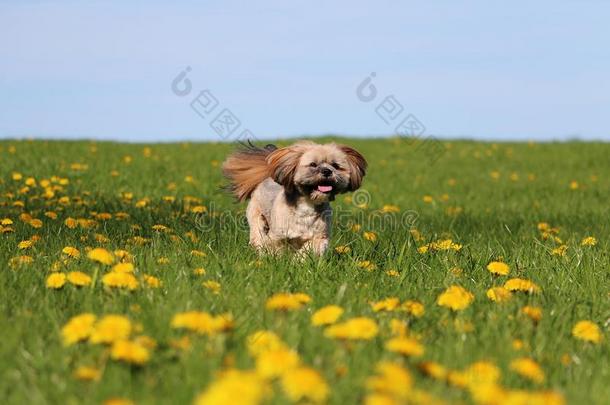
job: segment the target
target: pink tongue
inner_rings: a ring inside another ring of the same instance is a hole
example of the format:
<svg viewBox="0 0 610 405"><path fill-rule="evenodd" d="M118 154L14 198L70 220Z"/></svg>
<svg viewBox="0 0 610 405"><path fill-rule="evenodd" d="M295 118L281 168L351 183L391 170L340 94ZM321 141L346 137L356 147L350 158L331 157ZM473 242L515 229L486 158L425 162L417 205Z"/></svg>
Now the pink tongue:
<svg viewBox="0 0 610 405"><path fill-rule="evenodd" d="M330 186L318 185L317 190L323 192L328 192L332 191L332 186Z"/></svg>

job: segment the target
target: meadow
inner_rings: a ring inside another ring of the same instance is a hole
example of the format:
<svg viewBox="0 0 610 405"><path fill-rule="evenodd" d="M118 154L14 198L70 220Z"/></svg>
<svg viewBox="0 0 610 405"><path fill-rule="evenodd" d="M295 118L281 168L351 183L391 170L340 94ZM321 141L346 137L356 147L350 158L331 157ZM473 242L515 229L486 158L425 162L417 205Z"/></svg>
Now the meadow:
<svg viewBox="0 0 610 405"><path fill-rule="evenodd" d="M258 256L249 246L243 205L224 192L220 164L235 145L218 143L142 144L78 141L0 141L0 397L5 404L150 404L275 403L386 404L415 403L540 404L603 404L610 398L610 258L608 254L610 229L610 144L577 142L555 143L493 143L462 141L442 142L443 153L432 158L419 143L404 139L338 139L362 151L370 164L361 191L339 196L333 205L337 213L329 252L323 257L295 261L290 255Z"/></svg>

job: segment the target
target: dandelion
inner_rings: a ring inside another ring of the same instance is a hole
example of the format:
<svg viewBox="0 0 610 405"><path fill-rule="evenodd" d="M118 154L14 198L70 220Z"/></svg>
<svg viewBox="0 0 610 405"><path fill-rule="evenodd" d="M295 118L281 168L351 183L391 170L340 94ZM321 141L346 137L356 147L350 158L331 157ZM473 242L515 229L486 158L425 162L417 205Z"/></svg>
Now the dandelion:
<svg viewBox="0 0 610 405"><path fill-rule="evenodd" d="M487 266L488 271L493 274L498 275L507 275L509 272L509 267L506 263L499 261L491 261Z"/></svg>
<svg viewBox="0 0 610 405"><path fill-rule="evenodd" d="M371 302L370 304L374 312L387 311L393 311L399 307L400 303L399 299L395 297L391 297L377 302Z"/></svg>
<svg viewBox="0 0 610 405"><path fill-rule="evenodd" d="M133 264L128 262L122 262L124 263L119 263L114 265L111 269L111 272L118 273L132 273L136 270Z"/></svg>
<svg viewBox="0 0 610 405"><path fill-rule="evenodd" d="M581 242L581 246L593 246L597 245L597 240L596 238L592 236L588 236L588 237L583 238Z"/></svg>
<svg viewBox="0 0 610 405"><path fill-rule="evenodd" d="M99 380L101 376L101 372L97 368L85 366L80 366L75 370L74 374L74 378L84 381L95 381Z"/></svg>
<svg viewBox="0 0 610 405"><path fill-rule="evenodd" d="M544 382L545 378L544 372L538 363L534 360L530 358L526 357L522 357L514 360L510 363L510 369L514 371L524 377L531 380L536 383L540 383Z"/></svg>
<svg viewBox="0 0 610 405"><path fill-rule="evenodd" d="M344 322L335 324L327 328L324 333L325 336L331 338L347 340L369 340L375 337L378 333L378 327L374 320L364 317L356 317L348 320Z"/></svg>
<svg viewBox="0 0 610 405"><path fill-rule="evenodd" d="M366 231L368 232L364 232L363 235L364 239L369 240L367 241L375 242L377 239L377 235L376 233L371 231Z"/></svg>
<svg viewBox="0 0 610 405"><path fill-rule="evenodd" d="M329 325L335 323L338 319L344 312L343 308L335 305L328 305L318 310L312 315L311 320L311 325L316 326Z"/></svg>
<svg viewBox="0 0 610 405"><path fill-rule="evenodd" d="M405 311L409 314L414 316L418 318L424 315L425 309L423 304L417 301L410 300L406 300L401 306L401 309Z"/></svg>
<svg viewBox="0 0 610 405"><path fill-rule="evenodd" d="M75 259L80 257L80 251L76 248L69 246L67 246L62 249L62 253L71 258L75 258Z"/></svg>
<svg viewBox="0 0 610 405"><path fill-rule="evenodd" d="M559 247L552 249L551 254L555 256L566 256L566 253L568 249L567 245L563 244L565 245L560 245Z"/></svg>
<svg viewBox="0 0 610 405"><path fill-rule="evenodd" d="M364 261L360 261L355 264L360 268L362 268L370 272L371 271L375 270L377 268L376 264L370 261L366 260Z"/></svg>
<svg viewBox="0 0 610 405"><path fill-rule="evenodd" d="M132 291L138 288L139 283L134 275L130 273L121 273L112 271L102 276L102 282L106 287L117 288L124 288L128 289Z"/></svg>
<svg viewBox="0 0 610 405"><path fill-rule="evenodd" d="M345 254L350 252L351 250L352 249L348 246L343 245L335 247L335 251L339 254Z"/></svg>
<svg viewBox="0 0 610 405"><path fill-rule="evenodd" d="M197 268L193 270L193 275L201 276L206 274L206 272L205 268Z"/></svg>
<svg viewBox="0 0 610 405"><path fill-rule="evenodd" d="M72 271L67 274L67 281L76 286L83 287L83 286L87 286L91 284L92 280L90 276L82 272L78 271Z"/></svg>
<svg viewBox="0 0 610 405"><path fill-rule="evenodd" d="M505 282L504 287L505 288L510 291L521 291L529 293L537 293L541 291L539 286L529 280L517 278L513 278Z"/></svg>
<svg viewBox="0 0 610 405"><path fill-rule="evenodd" d="M206 312L193 311L186 312L175 314L171 322L171 327L175 329L184 329L205 335L214 335L232 329L234 324L232 316L229 314L225 314L214 316Z"/></svg>
<svg viewBox="0 0 610 405"><path fill-rule="evenodd" d="M192 256L201 257L205 257L208 255L204 252L199 250L191 250L191 252L190 252Z"/></svg>
<svg viewBox="0 0 610 405"><path fill-rule="evenodd" d="M66 275L63 273L53 273L47 277L46 282L46 287L52 289L59 289L63 287L65 285L66 281Z"/></svg>
<svg viewBox="0 0 610 405"><path fill-rule="evenodd" d="M530 318L531 320L535 322L539 322L542 318L542 310L540 307L532 306L526 306L521 309L522 314L523 314Z"/></svg>
<svg viewBox="0 0 610 405"><path fill-rule="evenodd" d="M594 343L599 343L602 339L602 334L598 325L588 320L582 320L575 324L572 330L572 335L577 339Z"/></svg>
<svg viewBox="0 0 610 405"><path fill-rule="evenodd" d="M262 377L266 379L278 377L292 369L297 367L300 363L299 355L295 351L284 348L280 348L275 350L271 350L260 353L256 359L256 372Z"/></svg>
<svg viewBox="0 0 610 405"><path fill-rule="evenodd" d="M221 289L221 284L217 282L212 280L207 280L209 281L204 281L202 284L205 288L209 290L214 294L219 294Z"/></svg>
<svg viewBox="0 0 610 405"><path fill-rule="evenodd" d="M407 337L397 337L391 339L387 342L385 347L389 351L398 353L407 356L419 356L423 355L424 351L424 346L422 345L415 339Z"/></svg>
<svg viewBox="0 0 610 405"><path fill-rule="evenodd" d="M437 305L446 307L456 311L462 310L466 308L471 304L474 299L474 295L462 287L460 286L454 285L447 288L437 299Z"/></svg>
<svg viewBox="0 0 610 405"><path fill-rule="evenodd" d="M231 369L222 373L217 380L213 381L207 389L196 397L194 405L217 405L237 403L245 405L254 405L262 403L270 394L270 388L267 382L254 372Z"/></svg>
<svg viewBox="0 0 610 405"><path fill-rule="evenodd" d="M299 309L305 304L311 301L311 297L306 294L302 293L276 293L267 300L266 305L267 310L294 310Z"/></svg>
<svg viewBox="0 0 610 405"><path fill-rule="evenodd" d="M512 292L503 287L494 287L489 289L486 293L486 295L491 301L498 302L504 302L509 300L512 296Z"/></svg>
<svg viewBox="0 0 610 405"><path fill-rule="evenodd" d="M283 389L289 399L296 403L302 400L308 400L314 403L319 403L323 402L327 399L329 392L329 388L327 384L316 370L306 367L299 367L286 372L283 376L281 381Z"/></svg>
<svg viewBox="0 0 610 405"><path fill-rule="evenodd" d="M411 393L413 383L413 379L409 372L400 364L388 361L380 361L375 368L376 374L366 379L366 387L378 395L387 395L390 401L380 402L378 404L391 404L395 403L394 398L404 401ZM366 403L378 403L370 401L370 396Z"/></svg>
<svg viewBox="0 0 610 405"><path fill-rule="evenodd" d="M33 242L30 240L25 240L18 243L18 248L22 250L28 249L32 247L33 246Z"/></svg>
<svg viewBox="0 0 610 405"><path fill-rule="evenodd" d="M398 206L394 205L384 205L381 210L384 213L396 213L400 212L400 208Z"/></svg>
<svg viewBox="0 0 610 405"><path fill-rule="evenodd" d="M150 357L150 354L147 348L136 342L125 340L118 340L113 343L110 354L111 358L115 360L118 360L138 365L142 365L148 361Z"/></svg>
<svg viewBox="0 0 610 405"><path fill-rule="evenodd" d="M96 320L96 315L89 313L85 313L73 317L62 327L61 332L64 345L71 345L80 341L88 339L93 331L93 327Z"/></svg>
<svg viewBox="0 0 610 405"><path fill-rule="evenodd" d="M127 317L120 315L106 315L95 324L89 339L91 343L97 344L102 343L110 344L120 340L125 340L129 338L133 328L131 322Z"/></svg>
<svg viewBox="0 0 610 405"><path fill-rule="evenodd" d="M437 380L445 380L447 376L448 372L446 368L442 365L436 362L432 361L426 361L418 364L418 369L425 375Z"/></svg>
<svg viewBox="0 0 610 405"><path fill-rule="evenodd" d="M287 348L285 344L274 332L265 330L260 330L248 336L246 343L247 349L251 356L256 357L263 353L267 351L273 351Z"/></svg>
<svg viewBox="0 0 610 405"><path fill-rule="evenodd" d="M103 248L95 248L88 252L87 257L91 260L98 262L105 265L111 265L114 261L114 257L111 252Z"/></svg>
<svg viewBox="0 0 610 405"><path fill-rule="evenodd" d="M145 274L143 277L146 284L149 288L159 288L162 286L162 282L156 277L149 275Z"/></svg>

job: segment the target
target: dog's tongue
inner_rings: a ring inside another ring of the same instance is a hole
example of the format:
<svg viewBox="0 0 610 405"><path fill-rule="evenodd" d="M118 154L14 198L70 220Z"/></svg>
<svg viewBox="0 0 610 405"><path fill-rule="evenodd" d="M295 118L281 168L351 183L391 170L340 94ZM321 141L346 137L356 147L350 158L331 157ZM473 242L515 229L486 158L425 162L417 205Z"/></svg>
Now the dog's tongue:
<svg viewBox="0 0 610 405"><path fill-rule="evenodd" d="M318 185L317 190L324 193L332 191L332 189L333 187L329 185Z"/></svg>

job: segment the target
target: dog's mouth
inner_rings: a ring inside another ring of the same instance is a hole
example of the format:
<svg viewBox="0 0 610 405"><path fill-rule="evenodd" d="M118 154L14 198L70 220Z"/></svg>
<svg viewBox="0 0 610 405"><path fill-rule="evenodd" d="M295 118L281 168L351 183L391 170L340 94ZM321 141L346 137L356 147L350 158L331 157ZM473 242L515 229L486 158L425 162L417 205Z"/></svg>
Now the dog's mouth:
<svg viewBox="0 0 610 405"><path fill-rule="evenodd" d="M324 193L331 193L333 190L333 186L331 185L327 185L319 184L316 189L318 191Z"/></svg>

